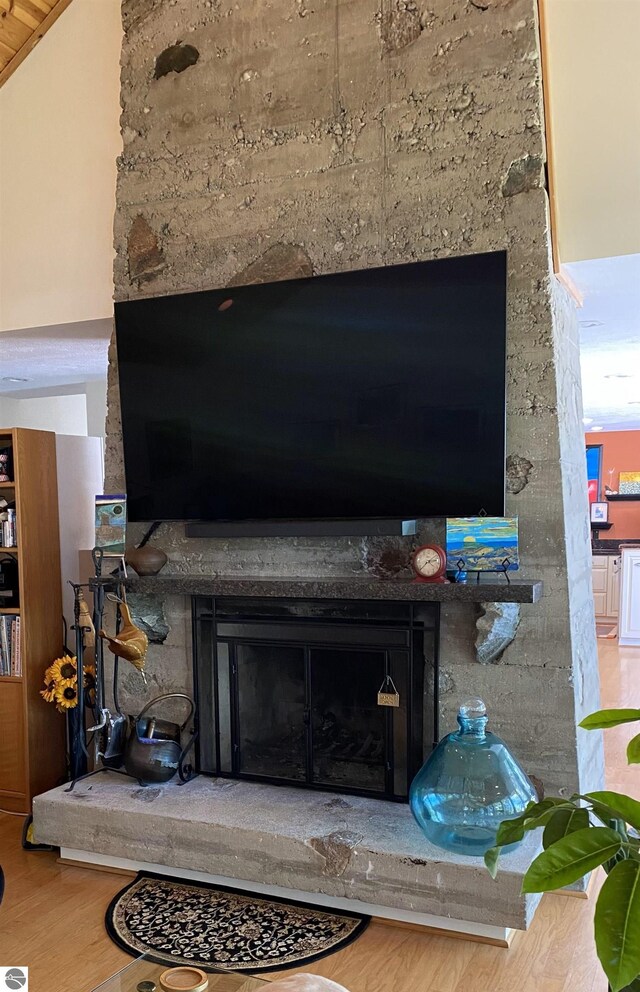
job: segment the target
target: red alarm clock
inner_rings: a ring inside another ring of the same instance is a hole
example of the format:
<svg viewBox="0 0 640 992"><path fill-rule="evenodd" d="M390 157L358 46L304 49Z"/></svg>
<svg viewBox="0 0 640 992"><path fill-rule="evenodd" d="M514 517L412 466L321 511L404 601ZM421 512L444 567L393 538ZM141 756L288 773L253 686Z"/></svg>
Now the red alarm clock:
<svg viewBox="0 0 640 992"><path fill-rule="evenodd" d="M445 576L447 561L446 552L440 546L433 544L427 544L417 548L412 557L412 566L416 576L415 582L440 583L445 583L449 581Z"/></svg>

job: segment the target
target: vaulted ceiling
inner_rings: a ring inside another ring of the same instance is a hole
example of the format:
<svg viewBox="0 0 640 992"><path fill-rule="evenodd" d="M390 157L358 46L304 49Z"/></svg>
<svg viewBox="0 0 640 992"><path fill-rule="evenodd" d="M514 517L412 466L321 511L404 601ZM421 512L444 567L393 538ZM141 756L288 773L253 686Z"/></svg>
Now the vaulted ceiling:
<svg viewBox="0 0 640 992"><path fill-rule="evenodd" d="M7 80L69 4L72 0L0 0L0 86Z"/></svg>

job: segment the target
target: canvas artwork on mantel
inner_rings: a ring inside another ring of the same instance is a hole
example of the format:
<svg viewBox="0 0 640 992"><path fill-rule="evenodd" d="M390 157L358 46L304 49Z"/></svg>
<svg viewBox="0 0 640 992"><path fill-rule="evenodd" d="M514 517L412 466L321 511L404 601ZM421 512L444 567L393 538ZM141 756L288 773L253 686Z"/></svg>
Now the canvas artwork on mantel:
<svg viewBox="0 0 640 992"><path fill-rule="evenodd" d="M490 571L515 570L519 569L518 518L480 516L463 518L447 518L446 529L447 568L451 570L472 571Z"/></svg>
<svg viewBox="0 0 640 992"><path fill-rule="evenodd" d="M120 557L124 555L126 538L126 495L121 494L117 495L96 495L95 500L95 547L101 550L105 557Z"/></svg>

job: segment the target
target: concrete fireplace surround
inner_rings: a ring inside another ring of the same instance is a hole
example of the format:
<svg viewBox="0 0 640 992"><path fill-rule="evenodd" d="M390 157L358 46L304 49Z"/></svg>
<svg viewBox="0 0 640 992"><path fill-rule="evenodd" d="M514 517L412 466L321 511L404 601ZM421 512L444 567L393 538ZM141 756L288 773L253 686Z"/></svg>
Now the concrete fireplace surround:
<svg viewBox="0 0 640 992"><path fill-rule="evenodd" d="M536 0L432 0L427 4L391 0L275 0L267 5L213 0L123 0L122 101L123 152L118 163L114 274L117 301L499 249L508 251L507 514L519 516L522 574L545 583L540 602L521 605L516 638L492 664L478 664L474 650L478 605L470 601L441 603L441 727L451 729L462 697L479 694L489 702L492 725L551 794L597 789L604 778L601 739L575 728L582 717L599 706L576 317L573 304L551 273L540 52ZM55 793L35 801L38 837L108 858L157 861L173 870L206 872L258 885L276 884L334 898L355 898L413 912L503 927L524 926L535 905L519 896L519 876L533 848L521 848L494 884L477 863L428 850L407 809L359 799L347 810L322 805L332 799L246 786L195 782L183 788L169 787L156 796L102 776L70 795ZM189 539L180 524L164 524L152 540L169 554L168 572L187 576L338 579L404 576L412 541L443 540L442 522L424 522L416 539ZM147 689L133 670L124 678L125 709L132 713L158 692L190 687L191 641L189 602L184 596L170 595L163 601L170 635L149 651ZM106 492L124 491L116 348L111 349ZM197 60L176 57L186 43L196 50ZM146 525L129 529L134 544Z"/></svg>
<svg viewBox="0 0 640 992"><path fill-rule="evenodd" d="M121 91L123 151L118 161L114 275L116 300L122 300L499 249L508 251L507 320L507 514L519 516L522 574L545 583L541 603L521 606L517 635L495 664L477 664L474 648L478 607L472 603L443 603L441 619L442 727L453 726L461 696L474 693L490 700L492 723L549 792L585 791L602 783L603 761L600 736L575 730L580 719L599 705L575 307L551 273L541 71L536 0L435 0L426 5L398 0L275 0L267 6L221 0L124 0ZM444 539L442 522L422 522L416 538L187 539L182 524L164 524L152 540L169 554L168 573L318 579L405 574L411 543ZM148 698L160 690L189 687L191 631L187 601L173 596L165 603L171 634L150 653ZM106 491L124 491L116 348L110 365ZM126 683L128 709L133 713L143 692L132 673ZM176 42L195 48L197 59L180 60ZM129 540L135 544L146 528L142 523L130 527Z"/></svg>

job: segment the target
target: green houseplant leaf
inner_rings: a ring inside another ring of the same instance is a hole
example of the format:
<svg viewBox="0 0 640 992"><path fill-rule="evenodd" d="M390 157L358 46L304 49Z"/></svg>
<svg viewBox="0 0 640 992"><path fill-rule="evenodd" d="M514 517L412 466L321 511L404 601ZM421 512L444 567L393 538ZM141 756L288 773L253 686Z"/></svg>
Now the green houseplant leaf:
<svg viewBox="0 0 640 992"><path fill-rule="evenodd" d="M524 837L524 833L547 825L550 819L556 815L558 810L563 810L568 813L575 812L576 808L571 801L557 798L549 798L536 803L529 803L523 814L513 819L503 821L498 828L496 838L496 845L484 854L485 864L492 878L496 879L500 854L502 848L521 841Z"/></svg>
<svg viewBox="0 0 640 992"><path fill-rule="evenodd" d="M499 826L496 837L496 848L500 848L522 840L525 832L525 820L521 818L503 821Z"/></svg>
<svg viewBox="0 0 640 992"><path fill-rule="evenodd" d="M496 878L501 845L522 839L527 831L543 825L543 851L531 864L523 880L522 893L545 892L571 885L601 864L608 875L596 904L595 936L598 955L609 982L610 992L640 992L640 802L620 793L605 790L583 795L573 795L570 800L549 799L537 804L531 803L520 817L502 824L498 832L498 844L484 856L491 877ZM640 709L603 709L585 718L580 725L584 730L602 729L640 721ZM640 764L640 733L627 744L628 764ZM594 817L605 826L593 826Z"/></svg>
<svg viewBox="0 0 640 992"><path fill-rule="evenodd" d="M589 811L585 808L568 808L562 807L555 810L544 830L542 841L544 850L553 844L570 834L589 827Z"/></svg>
<svg viewBox="0 0 640 992"><path fill-rule="evenodd" d="M566 800L546 799L538 803L530 803L523 814L516 818L503 821L497 831L496 846L501 847L521 841L524 837L524 833L545 825L549 818L558 807L573 809L573 805Z"/></svg>
<svg viewBox="0 0 640 992"><path fill-rule="evenodd" d="M629 764L640 763L640 735L637 735L629 741L627 748L627 760Z"/></svg>
<svg viewBox="0 0 640 992"><path fill-rule="evenodd" d="M587 827L579 830L564 837L539 855L531 864L524 877L522 887L522 893L533 893L551 891L573 883L587 873L615 856L621 847L622 839L615 831L607 827Z"/></svg>
<svg viewBox="0 0 640 992"><path fill-rule="evenodd" d="M581 797L592 805L594 811L600 818L609 819L621 819L637 830L640 830L640 802L626 795L611 791L605 790L592 792Z"/></svg>
<svg viewBox="0 0 640 992"><path fill-rule="evenodd" d="M626 859L616 864L608 875L600 892L595 909L595 939L598 956L609 981L612 992L619 992L640 976L640 862Z"/></svg>
<svg viewBox="0 0 640 992"><path fill-rule="evenodd" d="M484 858L485 865L492 878L495 879L497 875L498 864L501 848L496 846L491 848L485 853Z"/></svg>
<svg viewBox="0 0 640 992"><path fill-rule="evenodd" d="M621 992L640 992L640 977L639 977L626 986Z"/></svg>
<svg viewBox="0 0 640 992"><path fill-rule="evenodd" d="M628 708L626 709L607 709L594 712L582 720L579 725L581 728L589 730L596 729L604 729L631 722L640 721L640 710Z"/></svg>

